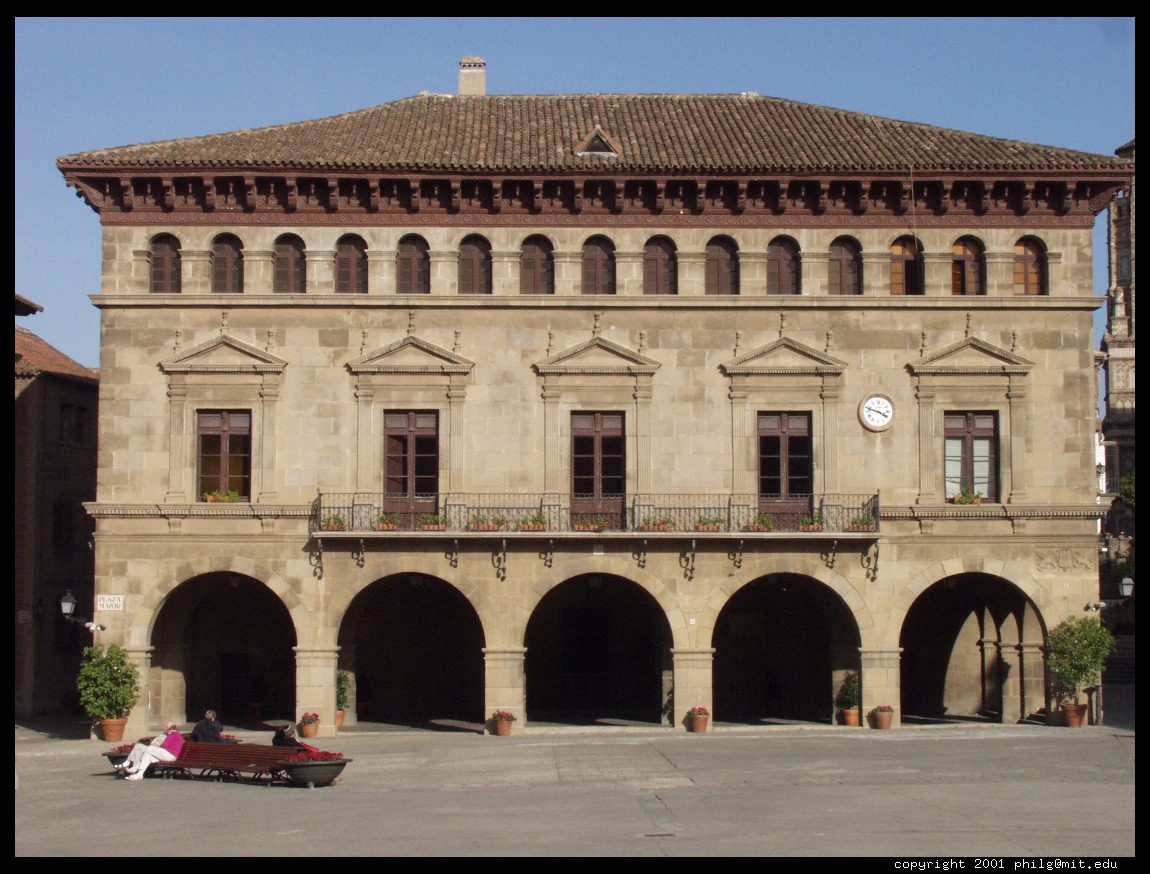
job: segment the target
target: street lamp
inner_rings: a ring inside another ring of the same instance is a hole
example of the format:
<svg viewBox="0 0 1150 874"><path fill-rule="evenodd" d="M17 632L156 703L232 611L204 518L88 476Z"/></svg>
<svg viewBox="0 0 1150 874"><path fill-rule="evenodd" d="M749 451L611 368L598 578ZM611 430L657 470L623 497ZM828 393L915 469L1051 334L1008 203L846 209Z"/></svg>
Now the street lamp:
<svg viewBox="0 0 1150 874"><path fill-rule="evenodd" d="M67 590L60 600L61 612L65 619L71 622L84 625L88 630L93 632L106 630L106 626L84 618L73 615L77 602L76 598L72 595L71 591Z"/></svg>
<svg viewBox="0 0 1150 874"><path fill-rule="evenodd" d="M1128 598L1132 596L1134 588L1134 580L1130 577L1125 577L1119 582L1120 594L1122 598Z"/></svg>

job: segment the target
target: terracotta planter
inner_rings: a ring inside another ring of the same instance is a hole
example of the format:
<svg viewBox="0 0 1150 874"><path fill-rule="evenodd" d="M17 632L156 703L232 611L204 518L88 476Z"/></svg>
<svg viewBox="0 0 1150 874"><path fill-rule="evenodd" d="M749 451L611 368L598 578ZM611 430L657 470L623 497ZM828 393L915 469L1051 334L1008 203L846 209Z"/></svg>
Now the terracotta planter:
<svg viewBox="0 0 1150 874"><path fill-rule="evenodd" d="M445 531L445 525L441 524L437 525L433 524L424 524L420 527L424 531Z"/></svg>
<svg viewBox="0 0 1150 874"><path fill-rule="evenodd" d="M713 524L700 524L696 526L695 530L701 532L716 532L720 531L720 526Z"/></svg>
<svg viewBox="0 0 1150 874"><path fill-rule="evenodd" d="M891 728L893 716L893 711L882 711L872 713L871 717L872 719L873 728L883 730Z"/></svg>
<svg viewBox="0 0 1150 874"><path fill-rule="evenodd" d="M800 525L798 529L802 532L821 532L823 529L821 525Z"/></svg>
<svg viewBox="0 0 1150 874"><path fill-rule="evenodd" d="M328 786L341 774L344 768L353 759L339 759L339 760L294 762L284 761L277 763L281 768L284 774L293 784L309 788Z"/></svg>
<svg viewBox="0 0 1150 874"><path fill-rule="evenodd" d="M1082 703L1064 703L1059 706L1064 716L1065 726L1073 728L1084 727L1087 723L1087 705Z"/></svg>
<svg viewBox="0 0 1150 874"><path fill-rule="evenodd" d="M394 523L377 523L377 530L382 531L393 531L397 529L397 525Z"/></svg>
<svg viewBox="0 0 1150 874"><path fill-rule="evenodd" d="M319 723L301 723L299 726L299 731L301 736L309 738L313 738L317 736Z"/></svg>
<svg viewBox="0 0 1150 874"><path fill-rule="evenodd" d="M642 525L641 530L645 532L665 532L669 530L669 526L665 525Z"/></svg>
<svg viewBox="0 0 1150 874"><path fill-rule="evenodd" d="M519 531L524 532L540 532L546 530L546 526L541 524L523 524L519 526Z"/></svg>
<svg viewBox="0 0 1150 874"><path fill-rule="evenodd" d="M857 727L860 723L860 711L857 708L853 709L848 709L840 710L840 718L843 725Z"/></svg>
<svg viewBox="0 0 1150 874"><path fill-rule="evenodd" d="M692 733L706 733L708 728L709 715L692 715L688 717L688 731Z"/></svg>
<svg viewBox="0 0 1150 874"><path fill-rule="evenodd" d="M337 728L342 728L344 724L346 715L346 711L341 709L336 711L336 724Z"/></svg>
<svg viewBox="0 0 1150 874"><path fill-rule="evenodd" d="M493 524L473 524L468 527L472 531L483 531L487 532L492 531L500 531L500 526Z"/></svg>
<svg viewBox="0 0 1150 874"><path fill-rule="evenodd" d="M510 736L512 729L512 720L507 720L498 719L493 720L494 724L495 734L502 737Z"/></svg>
<svg viewBox="0 0 1150 874"><path fill-rule="evenodd" d="M123 737L127 721L127 717L115 719L101 720L99 724L103 740L111 742L121 741Z"/></svg>

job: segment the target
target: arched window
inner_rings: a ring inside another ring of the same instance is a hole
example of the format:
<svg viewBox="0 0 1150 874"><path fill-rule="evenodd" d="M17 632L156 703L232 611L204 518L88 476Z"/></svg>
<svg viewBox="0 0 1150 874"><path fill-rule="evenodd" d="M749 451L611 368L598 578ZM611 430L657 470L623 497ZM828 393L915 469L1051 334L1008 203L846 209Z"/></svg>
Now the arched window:
<svg viewBox="0 0 1150 874"><path fill-rule="evenodd" d="M615 294L615 247L608 238L596 235L585 242L582 252L582 294L611 295Z"/></svg>
<svg viewBox="0 0 1150 874"><path fill-rule="evenodd" d="M430 294L430 263L429 246L424 239L416 235L407 235L399 241L397 252L397 294Z"/></svg>
<svg viewBox="0 0 1150 874"><path fill-rule="evenodd" d="M368 270L367 247L363 239L355 235L345 235L336 242L336 293L345 293L366 294L368 290Z"/></svg>
<svg viewBox="0 0 1150 874"><path fill-rule="evenodd" d="M522 294L554 294L554 272L553 247L546 237L536 235L528 238L523 244L521 253L520 288Z"/></svg>
<svg viewBox="0 0 1150 874"><path fill-rule="evenodd" d="M232 234L224 234L215 238L212 245L212 293L235 294L242 293L244 284L242 242Z"/></svg>
<svg viewBox="0 0 1150 874"><path fill-rule="evenodd" d="M828 295L861 295L863 277L861 248L856 241L848 237L839 237L832 243L829 250L828 267Z"/></svg>
<svg viewBox="0 0 1150 874"><path fill-rule="evenodd" d="M727 237L715 237L706 246L705 293L709 295L739 295L739 271L738 248L734 241Z"/></svg>
<svg viewBox="0 0 1150 874"><path fill-rule="evenodd" d="M492 294L491 246L482 236L474 235L464 239L460 246L459 257L459 286L458 290L460 294Z"/></svg>
<svg viewBox="0 0 1150 874"><path fill-rule="evenodd" d="M644 250L644 294L657 295L677 295L677 256L675 244L668 237L656 236L647 241Z"/></svg>
<svg viewBox="0 0 1150 874"><path fill-rule="evenodd" d="M891 256L890 273L890 294L895 295L922 295L924 291L924 276L922 247L914 237L905 236L897 239L890 247Z"/></svg>
<svg viewBox="0 0 1150 874"><path fill-rule="evenodd" d="M985 255L982 245L972 237L962 237L954 243L952 249L952 295L985 295Z"/></svg>
<svg viewBox="0 0 1150 874"><path fill-rule="evenodd" d="M163 234L152 239L149 250L150 260L150 271L149 292L154 293L181 293L181 266L180 243L173 235Z"/></svg>
<svg viewBox="0 0 1150 874"><path fill-rule="evenodd" d="M298 237L293 235L284 235L276 239L274 246L274 266L273 289L274 293L304 293L306 285L306 267L304 242Z"/></svg>
<svg viewBox="0 0 1150 874"><path fill-rule="evenodd" d="M1013 287L1015 295L1044 295L1048 294L1047 279L1047 261L1045 248L1037 239L1026 237L1016 242L1014 249Z"/></svg>
<svg viewBox="0 0 1150 874"><path fill-rule="evenodd" d="M773 295L797 295L801 293L800 257L798 244L792 239L785 237L777 237L769 245L767 251L767 293Z"/></svg>

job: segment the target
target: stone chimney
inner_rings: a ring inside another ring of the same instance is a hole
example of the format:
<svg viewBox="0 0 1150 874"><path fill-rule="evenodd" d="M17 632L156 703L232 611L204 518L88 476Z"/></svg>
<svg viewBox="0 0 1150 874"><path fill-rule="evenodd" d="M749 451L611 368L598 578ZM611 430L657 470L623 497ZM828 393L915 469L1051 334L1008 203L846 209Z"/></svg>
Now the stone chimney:
<svg viewBox="0 0 1150 874"><path fill-rule="evenodd" d="M481 96L486 94L485 71L485 60L481 57L469 56L461 59L460 63L459 84L459 95L477 95Z"/></svg>

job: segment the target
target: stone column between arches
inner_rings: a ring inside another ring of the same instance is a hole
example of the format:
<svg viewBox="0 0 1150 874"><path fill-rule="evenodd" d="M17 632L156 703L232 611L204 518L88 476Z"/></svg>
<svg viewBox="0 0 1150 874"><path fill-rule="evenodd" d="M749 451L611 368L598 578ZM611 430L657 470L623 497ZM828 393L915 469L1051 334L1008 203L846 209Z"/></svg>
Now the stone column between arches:
<svg viewBox="0 0 1150 874"><path fill-rule="evenodd" d="M525 697L525 661L526 647L485 647L483 651L485 664L484 721L488 720L494 710L508 710L517 718L510 727L513 734L522 733L525 727L526 702ZM486 724L487 731L493 734L493 726Z"/></svg>
<svg viewBox="0 0 1150 874"><path fill-rule="evenodd" d="M713 711L713 657L716 649L710 647L705 648L672 648L674 683L674 702L672 726L676 731L686 731L687 712L693 707L699 706L706 707L708 711Z"/></svg>
<svg viewBox="0 0 1150 874"><path fill-rule="evenodd" d="M150 726L152 722L151 707L152 698L151 691L151 663L153 647L147 644L146 646L124 646L128 661L137 668L139 675L139 696L136 704L129 713L124 733L125 738L137 738L151 733Z"/></svg>
<svg viewBox="0 0 1150 874"><path fill-rule="evenodd" d="M861 705L861 713L864 719L875 706L890 705L894 710L892 721L892 729L901 725L901 663L902 647L890 649L860 649L862 698Z"/></svg>
<svg viewBox="0 0 1150 874"><path fill-rule="evenodd" d="M297 704L296 721L305 713L312 712L319 714L320 719L317 737L333 737L337 734L335 702L335 675L340 647L307 647L295 646L294 650L296 657L296 698Z"/></svg>

